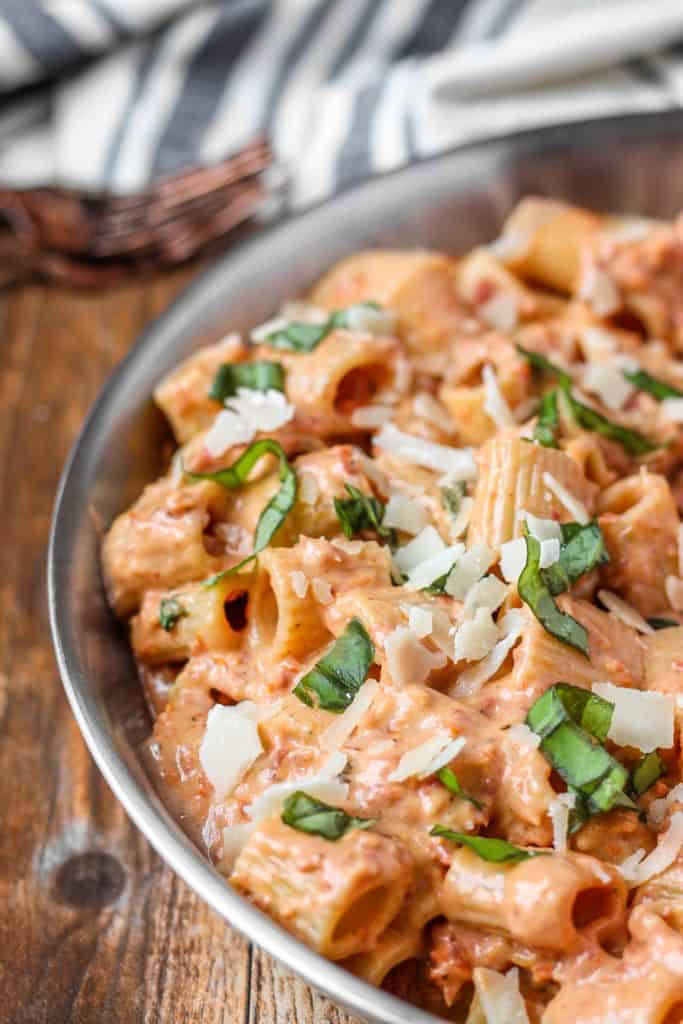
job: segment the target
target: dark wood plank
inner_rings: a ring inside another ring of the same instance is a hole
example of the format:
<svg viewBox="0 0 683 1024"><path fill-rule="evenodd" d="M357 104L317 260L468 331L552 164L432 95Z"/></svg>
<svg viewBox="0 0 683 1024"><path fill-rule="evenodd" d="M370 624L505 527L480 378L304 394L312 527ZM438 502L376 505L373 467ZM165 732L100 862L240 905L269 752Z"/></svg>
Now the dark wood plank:
<svg viewBox="0 0 683 1024"><path fill-rule="evenodd" d="M0 296L0 342L3 358L0 375L0 514L3 542L0 546L0 974L0 1024L324 1024L351 1024L350 1018L285 973L260 951L254 951L171 873L131 825L89 757L61 690L50 645L45 594L45 555L53 497L61 467L86 412L104 379L151 317L158 315L193 273L182 271L99 295L73 294L55 288L28 287Z"/></svg>

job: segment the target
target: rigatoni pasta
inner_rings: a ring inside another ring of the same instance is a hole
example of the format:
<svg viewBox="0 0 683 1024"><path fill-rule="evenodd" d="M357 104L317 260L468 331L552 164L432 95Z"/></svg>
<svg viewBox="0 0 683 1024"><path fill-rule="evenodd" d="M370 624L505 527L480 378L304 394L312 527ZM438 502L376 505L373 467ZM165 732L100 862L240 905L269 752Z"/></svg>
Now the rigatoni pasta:
<svg viewBox="0 0 683 1024"><path fill-rule="evenodd" d="M166 474L112 523L101 550L105 584L114 612L126 621L154 720L148 762L162 790L227 881L294 935L356 974L452 1019L475 1024L675 1024L683 1020L683 488L683 380L680 294L683 260L680 226L600 214L532 196L512 210L499 239L458 259L439 252L363 252L330 269L305 299L286 304L270 321L201 349L158 384L155 394L180 446Z"/></svg>

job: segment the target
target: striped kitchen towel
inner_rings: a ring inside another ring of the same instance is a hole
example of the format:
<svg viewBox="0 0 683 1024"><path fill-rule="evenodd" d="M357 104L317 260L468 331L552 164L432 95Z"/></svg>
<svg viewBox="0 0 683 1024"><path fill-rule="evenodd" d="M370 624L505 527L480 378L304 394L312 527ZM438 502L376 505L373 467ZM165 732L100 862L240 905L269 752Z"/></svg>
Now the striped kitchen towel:
<svg viewBox="0 0 683 1024"><path fill-rule="evenodd" d="M291 205L304 206L356 181L474 138L550 123L619 112L660 109L681 104L683 96L683 48L671 37L664 51L560 82L544 82L499 94L452 98L435 96L431 69L484 39L497 46L524 39L539 25L555 26L561 36L563 17L595 6L595 0L222 0L0 0L0 187L9 188L51 185L118 194L137 193L161 178L187 168L220 161L258 135L266 134L289 181ZM613 3L615 20L630 0L601 0L601 8ZM671 8L671 0L650 0L652 13L662 4Z"/></svg>

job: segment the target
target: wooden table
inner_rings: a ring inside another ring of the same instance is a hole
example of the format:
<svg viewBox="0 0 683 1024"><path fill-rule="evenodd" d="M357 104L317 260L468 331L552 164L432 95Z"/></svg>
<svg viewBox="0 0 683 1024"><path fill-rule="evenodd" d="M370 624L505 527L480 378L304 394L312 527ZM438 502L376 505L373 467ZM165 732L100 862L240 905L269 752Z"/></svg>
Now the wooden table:
<svg viewBox="0 0 683 1024"><path fill-rule="evenodd" d="M35 286L0 294L0 783L0 1024L336 1024L352 1024L352 1019L276 966L268 957L239 937L177 878L130 823L99 774L84 745L61 688L49 638L45 586L46 548L53 498L61 467L85 414L106 376L149 320L159 313L195 271L186 271L92 295Z"/></svg>

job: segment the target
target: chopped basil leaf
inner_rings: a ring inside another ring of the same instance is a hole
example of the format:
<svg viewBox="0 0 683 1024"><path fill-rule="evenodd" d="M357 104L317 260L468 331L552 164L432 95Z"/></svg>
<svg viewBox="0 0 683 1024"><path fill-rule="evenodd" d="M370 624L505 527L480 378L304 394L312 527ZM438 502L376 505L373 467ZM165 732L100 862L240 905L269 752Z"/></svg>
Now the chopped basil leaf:
<svg viewBox="0 0 683 1024"><path fill-rule="evenodd" d="M366 819L350 816L344 811L324 803L299 790L290 795L284 802L281 819L284 823L297 830L309 834L316 835L331 841L336 841L353 828L366 829L375 824L375 819Z"/></svg>
<svg viewBox="0 0 683 1024"><path fill-rule="evenodd" d="M430 584L422 588L420 588L423 592L438 596L443 595L447 592L445 589L448 578L455 567L455 562L442 576L441 576L436 579Z"/></svg>
<svg viewBox="0 0 683 1024"><path fill-rule="evenodd" d="M570 394L569 389L564 389L577 423L581 426L621 445L628 454L635 455L643 455L662 447L638 432L615 423L592 408L580 402Z"/></svg>
<svg viewBox="0 0 683 1024"><path fill-rule="evenodd" d="M543 577L551 593L557 595L569 589L579 578L598 566L607 563L609 559L601 529L596 521L585 524L573 522L561 524L562 538L559 561L540 572Z"/></svg>
<svg viewBox="0 0 683 1024"><path fill-rule="evenodd" d="M217 371L210 389L208 393L208 397L223 404L227 399L237 394L238 388L245 388L264 392L270 390L284 391L284 369L280 363L267 361L256 361L233 364L227 363L221 365Z"/></svg>
<svg viewBox="0 0 683 1024"><path fill-rule="evenodd" d="M254 548L252 553L236 565L214 575L204 581L204 586L210 587L220 580L239 571L243 567L255 559L259 552L267 546L288 515L295 503L297 491L297 479L295 471L288 461L283 448L277 441L265 438L251 444L241 456L230 466L212 473L192 473L185 470L185 476L192 480L210 480L230 489L238 488L245 484L250 473L256 463L266 454L272 454L278 457L280 487L260 513L254 537Z"/></svg>
<svg viewBox="0 0 683 1024"><path fill-rule="evenodd" d="M652 628L656 630L679 627L681 624L679 621L663 617L651 617L646 620Z"/></svg>
<svg viewBox="0 0 683 1024"><path fill-rule="evenodd" d="M460 511L462 502L466 495L466 485L463 481L451 484L441 487L441 499L443 508L448 512L453 519L456 519Z"/></svg>
<svg viewBox="0 0 683 1024"><path fill-rule="evenodd" d="M307 674L301 678L293 692L301 701L309 706L314 706L314 695L319 708L335 713L340 713L350 705L366 678L374 658L375 648L362 623L354 617L344 631L335 641L330 649Z"/></svg>
<svg viewBox="0 0 683 1024"><path fill-rule="evenodd" d="M637 432L613 422L595 410L574 398L571 393L572 379L568 373L554 364L544 356L526 349L517 343L517 350L533 367L555 375L568 401L571 411L579 426L599 434L620 444L626 452L632 455L642 455L655 450L661 446ZM541 435L535 439L544 444L542 437L554 439L553 426L549 427L542 427ZM544 410L547 418L553 413L550 404L553 399L548 399L549 407Z"/></svg>
<svg viewBox="0 0 683 1024"><path fill-rule="evenodd" d="M661 777L666 773L666 766L656 750L644 755L633 770L631 776L631 784L630 788L633 795L637 797L641 795L648 789Z"/></svg>
<svg viewBox="0 0 683 1024"><path fill-rule="evenodd" d="M552 766L569 786L578 793L584 803L577 813L595 814L620 806L635 808L634 802L625 793L629 780L629 774L625 767L608 753L598 740L605 738L611 721L613 705L589 691L563 682L550 688L531 707L526 718L526 724L541 737L540 749Z"/></svg>
<svg viewBox="0 0 683 1024"><path fill-rule="evenodd" d="M557 392L554 390L542 395L532 438L544 447L558 448L558 443L556 437L556 433L559 427L559 416L557 402Z"/></svg>
<svg viewBox="0 0 683 1024"><path fill-rule="evenodd" d="M375 532L380 540L384 540L392 545L396 544L396 531L382 526L382 522L385 512L385 505L378 499L373 496L363 494L360 490L349 484L344 484L350 498L334 498L334 507L345 537L349 539L364 531Z"/></svg>
<svg viewBox="0 0 683 1024"><path fill-rule="evenodd" d="M502 839L470 835L465 833L456 832L444 826L437 824L430 831L430 835L447 839L470 848L483 860L494 863L511 862L519 862L537 856L542 855L544 851L527 850L516 846Z"/></svg>
<svg viewBox="0 0 683 1024"><path fill-rule="evenodd" d="M452 794L461 798L469 802L479 809L482 809L483 805L479 801L465 793L462 789L456 774L452 769L446 766L441 769L436 773L436 777Z"/></svg>
<svg viewBox="0 0 683 1024"><path fill-rule="evenodd" d="M682 391L642 370L631 372L623 370L623 376L634 385L637 389L648 393L659 401L669 398L678 398L683 397L683 391Z"/></svg>
<svg viewBox="0 0 683 1024"><path fill-rule="evenodd" d="M528 349L527 349L517 342L516 347L517 352L527 360L533 368L556 376L562 386L567 387L571 387L572 383L572 379L570 375L560 367L553 363L543 355Z"/></svg>
<svg viewBox="0 0 683 1024"><path fill-rule="evenodd" d="M348 314L351 309L361 308L378 309L382 308L377 303L370 301L333 312L323 324L313 324L295 321L290 322L287 326L273 332L266 337L265 342L269 346L281 349L300 352L311 352L335 329L349 327L349 321Z"/></svg>
<svg viewBox="0 0 683 1024"><path fill-rule="evenodd" d="M540 542L529 534L525 538L527 554L525 566L518 580L518 592L520 597L528 606L546 631L561 641L573 647L589 658L588 633L584 626L570 615L562 612L555 602L552 593L540 567Z"/></svg>
<svg viewBox="0 0 683 1024"><path fill-rule="evenodd" d="M605 740L612 720L613 704L589 690L568 683L560 682L551 687L534 703L527 717L527 722L532 730L543 739L565 720L569 720L584 729L601 742Z"/></svg>
<svg viewBox="0 0 683 1024"><path fill-rule="evenodd" d="M186 609L176 597L162 598L159 607L159 622L162 628L167 631L171 631L179 620L179 619L188 615L188 613Z"/></svg>

